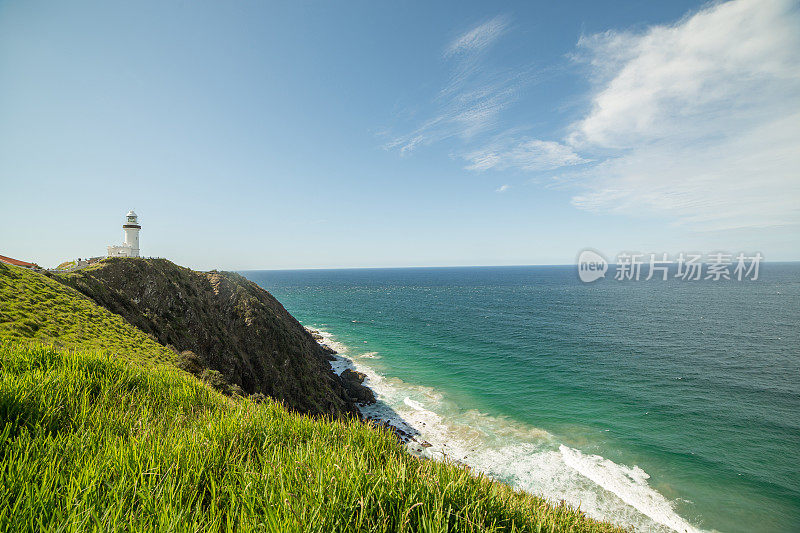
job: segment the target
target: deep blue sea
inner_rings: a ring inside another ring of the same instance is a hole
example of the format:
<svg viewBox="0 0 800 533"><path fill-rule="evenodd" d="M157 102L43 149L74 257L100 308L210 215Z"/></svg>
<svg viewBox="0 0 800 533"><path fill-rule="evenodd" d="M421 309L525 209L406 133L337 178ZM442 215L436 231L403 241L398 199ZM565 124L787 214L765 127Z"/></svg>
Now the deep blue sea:
<svg viewBox="0 0 800 533"><path fill-rule="evenodd" d="M587 285L579 280L575 266L370 269L242 272L274 295L305 325L321 330L347 361L367 374L382 403L370 413L402 419L433 446L413 450L421 454L458 460L522 489L576 505L589 514L648 531L718 530L728 532L800 531L800 264L763 264L758 281L618 281L606 278Z"/></svg>

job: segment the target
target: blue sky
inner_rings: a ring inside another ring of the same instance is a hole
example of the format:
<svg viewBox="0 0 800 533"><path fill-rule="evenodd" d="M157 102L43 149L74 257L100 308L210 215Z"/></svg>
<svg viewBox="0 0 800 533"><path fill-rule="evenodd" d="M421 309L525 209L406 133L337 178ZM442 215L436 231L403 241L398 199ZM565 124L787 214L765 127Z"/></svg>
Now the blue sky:
<svg viewBox="0 0 800 533"><path fill-rule="evenodd" d="M0 2L0 253L50 266L69 258L99 255L121 239L123 215L132 207L140 214L142 252L200 269L536 264L570 264L584 246L606 252L761 251L768 260L800 260L800 21L797 2L737 0L728 3L666 2L401 2Z"/></svg>

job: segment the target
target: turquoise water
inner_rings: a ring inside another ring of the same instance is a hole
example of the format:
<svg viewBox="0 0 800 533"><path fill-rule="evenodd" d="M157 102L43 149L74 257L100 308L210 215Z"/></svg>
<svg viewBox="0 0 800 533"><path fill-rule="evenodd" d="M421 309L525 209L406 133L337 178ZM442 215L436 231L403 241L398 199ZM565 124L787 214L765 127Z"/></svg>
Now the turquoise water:
<svg viewBox="0 0 800 533"><path fill-rule="evenodd" d="M365 370L383 403L375 409L387 417L400 416L433 445L419 453L459 460L523 489L573 503L590 514L647 530L800 531L800 264L766 264L758 281L732 282L639 281L621 282L609 279L583 285L577 278L575 267L506 267L269 271L242 273L274 294L303 324L319 328L358 368Z"/></svg>

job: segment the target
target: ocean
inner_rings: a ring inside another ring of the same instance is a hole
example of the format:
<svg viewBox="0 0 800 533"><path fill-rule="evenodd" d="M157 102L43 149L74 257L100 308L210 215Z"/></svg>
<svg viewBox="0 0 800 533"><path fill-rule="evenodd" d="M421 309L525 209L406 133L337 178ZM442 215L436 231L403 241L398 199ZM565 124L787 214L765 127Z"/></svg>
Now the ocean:
<svg viewBox="0 0 800 533"><path fill-rule="evenodd" d="M520 489L578 506L589 515L648 531L800 532L800 264L765 263L757 281L618 281L606 278L587 284L578 280L576 266L556 266L250 271L241 273L275 295L302 324L319 330L343 357L335 366L351 365L368 374L366 383L376 392L381 403L366 410L414 431L431 446L411 450L425 456L454 459Z"/></svg>

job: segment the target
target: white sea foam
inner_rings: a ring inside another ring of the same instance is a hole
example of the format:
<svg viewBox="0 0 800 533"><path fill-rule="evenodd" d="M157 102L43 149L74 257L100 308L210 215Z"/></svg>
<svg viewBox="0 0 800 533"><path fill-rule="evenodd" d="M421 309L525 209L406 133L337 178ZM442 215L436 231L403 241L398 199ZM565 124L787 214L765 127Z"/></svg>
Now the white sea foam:
<svg viewBox="0 0 800 533"><path fill-rule="evenodd" d="M700 531L677 514L669 500L648 485L649 475L639 467L620 465L598 455L590 455L564 445L546 431L502 417L496 417L473 410L464 410L432 388L407 383L397 378L386 377L367 364L380 356L375 352L359 353L336 341L330 333L318 329L322 342L339 352L331 366L337 374L350 367L365 373L365 384L375 392L379 403L361 408L363 415L385 421L417 437L407 445L412 453L432 458L454 460L525 491L556 501L563 500L587 513L591 517L633 527L638 531L661 532L675 531L693 533Z"/></svg>
<svg viewBox="0 0 800 533"><path fill-rule="evenodd" d="M577 450L561 445L559 449L565 463L587 478L593 481L605 489L619 496L623 501L659 523L681 532L694 532L698 530L675 513L669 501L661 494L649 487L647 481L650 476L643 470L637 466L629 467L619 465L598 455L587 455Z"/></svg>

